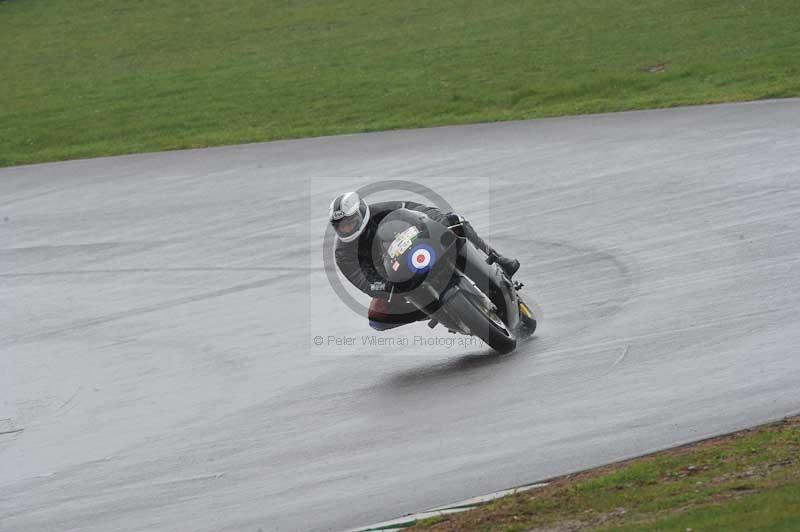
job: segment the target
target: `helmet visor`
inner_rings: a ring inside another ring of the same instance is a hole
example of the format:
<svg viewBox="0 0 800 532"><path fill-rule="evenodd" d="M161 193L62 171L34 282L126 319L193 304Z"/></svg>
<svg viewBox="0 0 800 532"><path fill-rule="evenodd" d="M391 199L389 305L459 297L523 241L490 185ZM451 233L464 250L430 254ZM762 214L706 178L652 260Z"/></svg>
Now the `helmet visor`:
<svg viewBox="0 0 800 532"><path fill-rule="evenodd" d="M351 236L359 230L363 222L363 217L359 209L355 214L341 218L341 219L332 221L332 225L339 237L346 238Z"/></svg>

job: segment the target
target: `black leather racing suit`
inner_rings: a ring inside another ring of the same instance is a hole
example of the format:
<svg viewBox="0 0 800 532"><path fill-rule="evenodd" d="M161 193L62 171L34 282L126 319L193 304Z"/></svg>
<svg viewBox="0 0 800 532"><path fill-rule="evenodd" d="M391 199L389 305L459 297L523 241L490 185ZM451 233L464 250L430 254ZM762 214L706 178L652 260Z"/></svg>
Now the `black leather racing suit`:
<svg viewBox="0 0 800 532"><path fill-rule="evenodd" d="M460 232L479 249L488 254L492 253L491 249L477 234L468 222L454 213L443 213L440 209L413 202L392 201L369 204L370 215L367 225L358 239L348 243L343 242L337 238L335 250L335 258L337 266L345 277L362 292L376 299L389 299L389 293L382 286L385 281L384 277L378 269L383 266L374 264L372 253L372 243L380 223L391 212L403 208L424 213L429 217L448 227L461 223Z"/></svg>

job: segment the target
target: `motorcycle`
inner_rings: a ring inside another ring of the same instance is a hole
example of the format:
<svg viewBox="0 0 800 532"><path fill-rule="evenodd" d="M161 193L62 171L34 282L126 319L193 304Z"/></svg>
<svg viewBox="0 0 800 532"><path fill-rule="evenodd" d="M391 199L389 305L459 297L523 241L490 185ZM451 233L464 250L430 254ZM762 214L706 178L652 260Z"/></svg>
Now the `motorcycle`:
<svg viewBox="0 0 800 532"><path fill-rule="evenodd" d="M533 335L537 327L537 319L532 309L519 294L523 285L510 279L503 270L458 231L458 226L446 227L422 213L399 208L384 218L378 228L373 244L374 263L383 265L384 276L391 290L390 297L402 297L430 318L429 327L434 328L441 324L451 332L478 337L497 352L508 353L516 348L518 339Z"/></svg>

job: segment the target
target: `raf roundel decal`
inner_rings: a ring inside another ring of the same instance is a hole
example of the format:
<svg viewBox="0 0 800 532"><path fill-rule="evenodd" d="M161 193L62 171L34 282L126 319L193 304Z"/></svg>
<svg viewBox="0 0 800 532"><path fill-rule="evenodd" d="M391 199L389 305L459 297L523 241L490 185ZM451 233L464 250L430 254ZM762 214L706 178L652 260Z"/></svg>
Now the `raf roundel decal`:
<svg viewBox="0 0 800 532"><path fill-rule="evenodd" d="M416 272L427 271L433 264L435 260L435 252L430 246L424 245L416 246L409 255L409 266L411 270Z"/></svg>
<svg viewBox="0 0 800 532"><path fill-rule="evenodd" d="M415 253L413 258L414 262L414 266L418 268L422 268L427 267L430 263L431 258L430 254L427 250L421 249Z"/></svg>

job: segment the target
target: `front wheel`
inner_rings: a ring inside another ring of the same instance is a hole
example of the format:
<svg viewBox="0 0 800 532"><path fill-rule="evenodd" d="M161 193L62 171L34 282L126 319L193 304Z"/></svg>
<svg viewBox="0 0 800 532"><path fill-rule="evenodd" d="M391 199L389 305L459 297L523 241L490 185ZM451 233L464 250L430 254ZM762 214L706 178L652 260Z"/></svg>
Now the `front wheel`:
<svg viewBox="0 0 800 532"><path fill-rule="evenodd" d="M515 336L499 318L494 310L461 291L448 302L448 311L456 316L469 330L471 334L478 337L497 352L504 354L513 351L516 347L517 341Z"/></svg>

